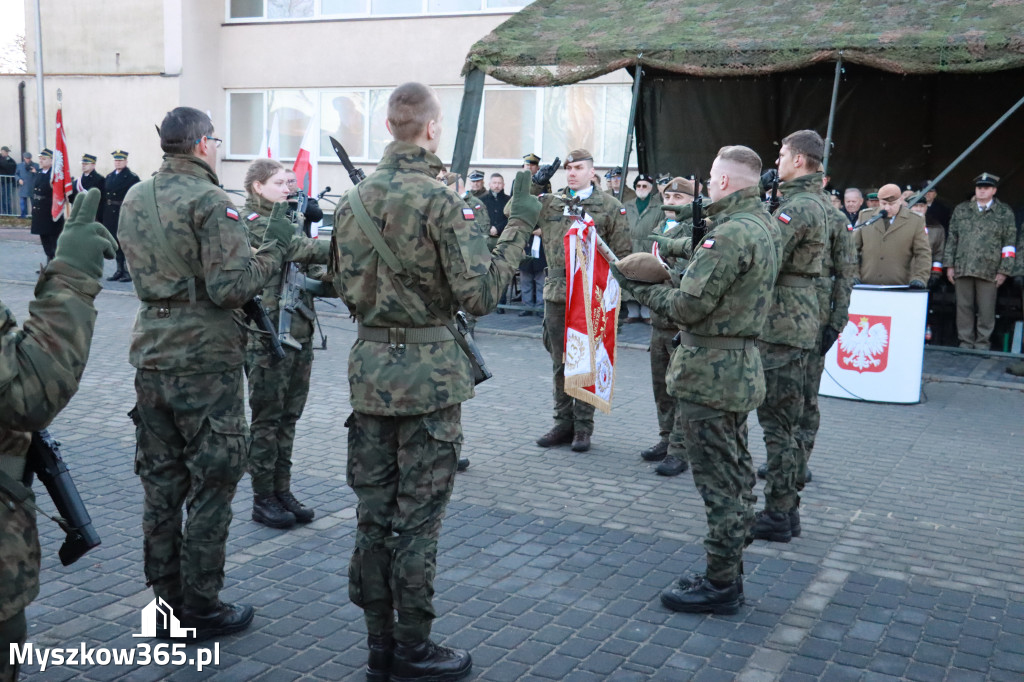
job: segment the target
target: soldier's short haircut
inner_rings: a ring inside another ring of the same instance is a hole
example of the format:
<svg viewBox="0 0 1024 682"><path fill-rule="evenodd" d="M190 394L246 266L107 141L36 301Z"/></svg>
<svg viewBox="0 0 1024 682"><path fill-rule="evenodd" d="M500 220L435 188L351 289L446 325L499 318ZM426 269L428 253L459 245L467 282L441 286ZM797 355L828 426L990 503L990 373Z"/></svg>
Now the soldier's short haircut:
<svg viewBox="0 0 1024 682"><path fill-rule="evenodd" d="M426 85L416 82L408 82L397 87L392 93L388 101L387 116L391 132L395 139L400 141L411 142L417 139L431 120L437 120L440 115L439 102L433 90Z"/></svg>
<svg viewBox="0 0 1024 682"><path fill-rule="evenodd" d="M759 178L762 166L762 161L758 154L752 149L741 145L725 146L719 150L717 156L721 160L737 164L751 173L753 177Z"/></svg>
<svg viewBox="0 0 1024 682"><path fill-rule="evenodd" d="M192 154L198 140L213 133L214 127L210 117L204 112L191 107L178 107L167 113L159 128L161 148L165 153L176 154Z"/></svg>
<svg viewBox="0 0 1024 682"><path fill-rule="evenodd" d="M490 178L492 179L496 177L501 179L504 180L503 175L499 173L496 172L491 174Z"/></svg>
<svg viewBox="0 0 1024 682"><path fill-rule="evenodd" d="M796 154L803 154L809 161L810 170L815 170L819 168L823 160L824 148L824 142L820 135L815 131L811 130L800 130L789 135L782 140L782 144L789 147Z"/></svg>
<svg viewBox="0 0 1024 682"><path fill-rule="evenodd" d="M250 195L254 194L253 184L257 182L264 184L273 176L278 172L284 168L282 164L275 160L267 158L258 158L252 162L247 170L244 180L244 188Z"/></svg>

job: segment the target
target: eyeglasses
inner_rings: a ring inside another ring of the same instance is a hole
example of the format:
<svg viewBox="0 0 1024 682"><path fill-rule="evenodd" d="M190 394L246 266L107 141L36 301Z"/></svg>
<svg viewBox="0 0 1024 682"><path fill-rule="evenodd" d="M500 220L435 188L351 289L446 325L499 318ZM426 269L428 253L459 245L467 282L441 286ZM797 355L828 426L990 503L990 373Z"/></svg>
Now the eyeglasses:
<svg viewBox="0 0 1024 682"><path fill-rule="evenodd" d="M214 143L215 148L219 148L223 141L222 139L210 136L202 136L208 141ZM203 138L195 140L195 144L200 144Z"/></svg>

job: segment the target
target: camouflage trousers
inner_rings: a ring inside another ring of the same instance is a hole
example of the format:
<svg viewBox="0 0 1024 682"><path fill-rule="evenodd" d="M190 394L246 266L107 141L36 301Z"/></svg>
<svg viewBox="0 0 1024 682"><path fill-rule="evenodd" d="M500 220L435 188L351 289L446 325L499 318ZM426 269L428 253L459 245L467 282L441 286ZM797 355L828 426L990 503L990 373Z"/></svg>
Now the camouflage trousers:
<svg viewBox="0 0 1024 682"><path fill-rule="evenodd" d="M13 682L18 679L20 665L11 657L11 644L23 645L27 637L27 622L23 609L13 616L4 621L0 621L0 646L3 650L0 654L0 682Z"/></svg>
<svg viewBox="0 0 1024 682"><path fill-rule="evenodd" d="M704 501L708 525L708 533L704 542L707 560L707 578L717 581L733 581L742 573L742 553L754 522L754 505L757 497L753 493L756 480L748 446L747 413L727 412L679 399L676 408L676 428L683 434L695 484Z"/></svg>
<svg viewBox="0 0 1024 682"><path fill-rule="evenodd" d="M248 380L249 403L251 411L251 442L249 450L248 465L254 495L264 495L289 491L291 482L292 454L297 422L301 416L307 399L313 359L312 343L307 340L299 351L286 347L285 357L275 364L271 363L269 354L261 345L258 349L251 345L247 348L245 368Z"/></svg>
<svg viewBox="0 0 1024 682"><path fill-rule="evenodd" d="M758 419L763 431L767 455L767 475L765 489L765 510L775 512L787 512L799 506L798 481L803 476L802 459L796 436L801 421L805 397L804 390L806 361L809 351L786 346L759 342L758 346L761 353L766 387L766 397L757 410Z"/></svg>
<svg viewBox="0 0 1024 682"><path fill-rule="evenodd" d="M556 426L572 427L576 433L592 434L594 429L594 419L595 407L583 401L573 398L564 392L564 368L565 304L545 301L543 324L543 343L552 360L554 409L553 414Z"/></svg>
<svg viewBox="0 0 1024 682"><path fill-rule="evenodd" d="M674 426L677 400L668 394L666 375L670 360L674 350L673 339L678 330L674 329L665 329L652 325L650 347L650 361L653 390L659 427L660 440L669 444L668 454L682 461L686 460L685 442L682 432Z"/></svg>
<svg viewBox="0 0 1024 682"><path fill-rule="evenodd" d="M804 380L804 395L803 410L795 432L796 441L800 458L798 464L798 475L796 485L798 491L803 491L808 463L820 424L820 414L818 402L818 394L821 379L824 369L825 359L820 353L820 340L818 346L807 353Z"/></svg>
<svg viewBox="0 0 1024 682"><path fill-rule="evenodd" d="M139 370L136 375L137 407L133 410L137 439L136 471L144 487L143 525L146 579L157 597L200 611L215 605L223 585L226 544L232 514L231 503L239 480L245 469L248 430L245 419L241 367L227 372L179 376L162 372ZM183 504L189 510L182 530Z"/></svg>
<svg viewBox="0 0 1024 682"><path fill-rule="evenodd" d="M461 405L457 404L427 414L398 417L381 416L355 412L347 419L348 435L347 482L358 498L355 547L349 567L349 594L351 601L363 609L369 635L380 635L393 632L395 639L404 642L418 642L428 637L436 614L432 602L438 539L445 510L453 488L457 463L462 444Z"/></svg>

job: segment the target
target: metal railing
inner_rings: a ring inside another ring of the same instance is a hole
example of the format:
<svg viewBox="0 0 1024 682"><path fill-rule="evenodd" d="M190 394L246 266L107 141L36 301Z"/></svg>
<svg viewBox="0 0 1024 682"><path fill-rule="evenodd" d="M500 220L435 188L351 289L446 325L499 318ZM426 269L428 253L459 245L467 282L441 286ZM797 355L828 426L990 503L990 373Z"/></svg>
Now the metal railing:
<svg viewBox="0 0 1024 682"><path fill-rule="evenodd" d="M21 216L20 203L18 195L18 185L16 177L4 175L0 177L0 216Z"/></svg>

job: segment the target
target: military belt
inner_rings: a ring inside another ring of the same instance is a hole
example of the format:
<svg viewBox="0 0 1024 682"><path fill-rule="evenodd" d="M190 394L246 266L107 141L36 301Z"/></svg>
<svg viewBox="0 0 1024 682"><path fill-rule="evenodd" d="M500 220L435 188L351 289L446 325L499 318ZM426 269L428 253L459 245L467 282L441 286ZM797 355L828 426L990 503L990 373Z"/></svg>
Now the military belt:
<svg viewBox="0 0 1024 682"><path fill-rule="evenodd" d="M394 345L435 343L454 340L447 326L418 328L382 327L369 327L359 324L357 335L358 340L386 343Z"/></svg>
<svg viewBox="0 0 1024 682"><path fill-rule="evenodd" d="M678 336L681 344L703 348L723 350L746 350L754 347L755 343L753 338L726 336L703 336L690 333L686 331L680 330Z"/></svg>
<svg viewBox="0 0 1024 682"><path fill-rule="evenodd" d="M813 286L816 277L787 273L779 275L775 286L784 286L794 288L803 288Z"/></svg>
<svg viewBox="0 0 1024 682"><path fill-rule="evenodd" d="M143 301L148 308L157 310L157 317L162 318L169 317L173 309L201 307L209 309L219 307L212 301L208 299L201 299L193 302L186 300Z"/></svg>

